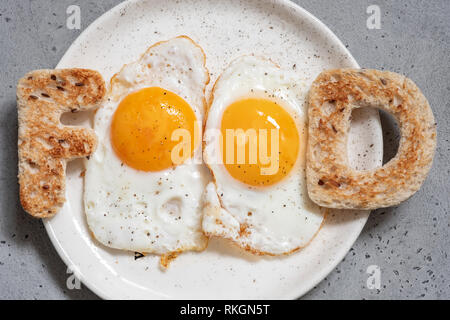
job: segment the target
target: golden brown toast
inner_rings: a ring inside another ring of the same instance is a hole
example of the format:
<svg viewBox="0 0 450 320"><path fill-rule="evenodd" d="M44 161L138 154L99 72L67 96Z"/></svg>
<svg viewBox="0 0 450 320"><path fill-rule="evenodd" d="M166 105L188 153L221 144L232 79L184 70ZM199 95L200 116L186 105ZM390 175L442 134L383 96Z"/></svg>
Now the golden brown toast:
<svg viewBox="0 0 450 320"><path fill-rule="evenodd" d="M339 69L326 71L320 74L311 87L309 98L309 136L307 152L307 185L310 198L320 206L341 209L374 209L396 205L412 196L422 185L431 167L436 145L436 125L432 111L427 100L417 86L409 79L397 73L367 70ZM368 107L382 109L394 116L400 125L401 137L398 154L381 168L364 171L356 171L349 167L347 156L347 140L352 110L360 107Z"/></svg>
<svg viewBox="0 0 450 320"><path fill-rule="evenodd" d="M95 71L83 69L63 69L59 70L37 70L29 73L19 80L17 88L18 120L19 125L18 140L20 198L23 208L31 215L38 218L50 217L56 214L65 202L65 173L67 161L76 158L88 156L95 150L97 142L95 133L91 129L65 126L60 123L61 115L66 112L74 112L87 110L97 107L103 100L105 93L105 84L101 75Z"/></svg>

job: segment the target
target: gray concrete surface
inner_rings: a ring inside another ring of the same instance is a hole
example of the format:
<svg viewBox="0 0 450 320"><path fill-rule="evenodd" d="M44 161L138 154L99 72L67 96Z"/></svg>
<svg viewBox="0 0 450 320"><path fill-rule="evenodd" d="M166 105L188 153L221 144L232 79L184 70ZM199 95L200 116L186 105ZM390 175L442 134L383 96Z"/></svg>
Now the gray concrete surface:
<svg viewBox="0 0 450 320"><path fill-rule="evenodd" d="M327 24L348 47L359 63L364 67L393 70L410 76L421 88L430 101L438 123L438 147L433 168L422 190L410 200L397 207L373 212L363 232L343 262L322 282L303 298L315 299L450 299L450 261L448 255L450 244L449 186L450 86L450 0L427 1L417 0L295 0L302 6ZM1 0L0 5L0 146L0 299L97 299L95 295L82 285L82 290L68 290L66 286L66 268L51 244L41 222L28 217L21 208L18 200L16 143L17 139L17 120L15 98L15 82L29 70L55 66L65 51L81 31L66 29L66 8L72 4L80 5L82 12L82 28L86 27L99 16L121 1L117 0L94 1L90 0ZM394 154L397 135L394 123L383 114L387 158ZM372 4L379 5L382 13L380 30L366 29L366 8ZM381 290L371 290L366 287L367 269L369 265L379 265L381 272Z"/></svg>

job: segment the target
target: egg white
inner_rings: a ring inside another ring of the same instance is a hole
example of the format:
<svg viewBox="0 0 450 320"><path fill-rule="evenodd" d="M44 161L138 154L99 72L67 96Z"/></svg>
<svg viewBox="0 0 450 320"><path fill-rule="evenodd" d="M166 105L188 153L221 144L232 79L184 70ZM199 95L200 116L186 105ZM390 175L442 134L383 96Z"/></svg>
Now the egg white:
<svg viewBox="0 0 450 320"><path fill-rule="evenodd" d="M85 209L88 225L95 238L104 245L112 248L142 252L162 254L191 250L203 250L207 245L207 239L202 232L201 224L202 216L202 193L210 178L209 173L203 164L190 160L173 168L156 172L138 171L122 163L113 150L110 139L110 124L115 111L122 99L132 92L148 87L161 87L182 97L193 108L198 122L203 121L205 100L203 91L209 80L209 74L205 67L205 57L200 47L187 37L179 37L174 39L154 45L136 62L127 65L113 78L106 103L96 114L94 124L99 142L98 148L86 163L84 198ZM201 157L201 142L194 152L194 157Z"/></svg>
<svg viewBox="0 0 450 320"><path fill-rule="evenodd" d="M224 71L215 84L204 135L204 159L214 176L214 182L209 183L205 191L204 199L205 203L203 223L203 230L209 236L223 237L231 240L243 248L254 253L276 255L291 253L307 245L317 233L324 220L324 212L308 198L306 189L305 166L307 104L306 99L307 90L303 82L296 76L285 70L282 70L272 62L255 56L245 56L236 60ZM222 163L222 154L220 150L220 138L216 135L221 126L222 115L227 107L240 99L257 97L275 101L291 115L299 130L300 142L300 149L297 161L288 176L272 186L260 187L249 186L233 178Z"/></svg>

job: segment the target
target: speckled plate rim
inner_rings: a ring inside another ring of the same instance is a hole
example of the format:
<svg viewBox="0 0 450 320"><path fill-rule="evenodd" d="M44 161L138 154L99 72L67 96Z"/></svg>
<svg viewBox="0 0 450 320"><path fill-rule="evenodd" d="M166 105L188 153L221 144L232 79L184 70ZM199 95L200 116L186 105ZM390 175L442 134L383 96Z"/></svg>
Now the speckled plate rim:
<svg viewBox="0 0 450 320"><path fill-rule="evenodd" d="M370 212L367 211L362 215L354 229L353 236L348 238L347 241L339 246L339 252L335 255L335 259L327 264L327 266L322 268L311 277L308 284L300 286L299 289L285 294L281 299L298 299L309 291L324 279L343 259L357 239L366 223ZM291 9L294 15L301 19L307 20L310 23L327 38L331 39L337 51L348 57L348 62L355 68L359 68L359 65L351 54L340 40L326 25L313 15L298 5L288 0L270 0L275 5L282 5ZM135 3L139 2L139 0L127 0L114 7L99 17L84 30L68 49L56 67L60 66L73 49L85 41L87 37L106 21L126 7ZM51 220L43 219L43 222L50 239L57 252L66 265L70 266L74 264L70 256L60 242L51 223ZM95 283L89 281L85 274L81 272L77 274L81 282L102 299L111 299L112 295L105 291Z"/></svg>

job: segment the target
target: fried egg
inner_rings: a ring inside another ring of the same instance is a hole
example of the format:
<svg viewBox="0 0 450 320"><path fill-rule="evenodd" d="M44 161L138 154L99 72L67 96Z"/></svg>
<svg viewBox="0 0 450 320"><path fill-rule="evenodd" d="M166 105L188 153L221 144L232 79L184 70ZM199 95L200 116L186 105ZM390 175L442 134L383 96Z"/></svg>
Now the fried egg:
<svg viewBox="0 0 450 320"><path fill-rule="evenodd" d="M126 65L112 78L106 104L95 114L94 126L99 142L98 148L86 163L84 201L88 225L94 236L100 243L111 248L163 255L165 259L183 251L192 250L200 251L207 247L207 239L202 231L202 194L209 178L209 172L201 161L201 131L205 105L204 90L209 81L209 74L205 66L205 57L201 48L190 39L184 36L155 44L136 62ZM190 136L190 141L181 139L182 135L176 135L177 130Z"/></svg>
<svg viewBox="0 0 450 320"><path fill-rule="evenodd" d="M306 85L295 75L281 69L271 61L253 56L245 56L236 60L226 69L215 83L204 134L204 159L214 177L214 181L207 185L204 196L204 208L203 229L206 235L226 238L252 253L274 255L289 254L307 245L317 233L324 220L324 212L307 197L305 173L305 157L307 133L307 118Z"/></svg>

